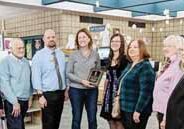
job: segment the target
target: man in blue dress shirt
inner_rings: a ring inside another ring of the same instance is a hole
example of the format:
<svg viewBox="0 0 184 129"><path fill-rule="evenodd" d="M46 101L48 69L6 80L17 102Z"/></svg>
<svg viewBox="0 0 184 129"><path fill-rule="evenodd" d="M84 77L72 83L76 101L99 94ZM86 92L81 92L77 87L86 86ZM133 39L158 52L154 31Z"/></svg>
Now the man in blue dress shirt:
<svg viewBox="0 0 184 129"><path fill-rule="evenodd" d="M37 92L39 97L39 102L40 106L42 109L42 128L45 129L58 129L63 108L64 101L65 97L65 90L66 86L65 81L65 57L62 51L56 48L56 36L54 31L50 29L45 31L43 38L44 43L45 47L36 53L32 61L32 79L34 90L35 88Z"/></svg>
<svg viewBox="0 0 184 129"><path fill-rule="evenodd" d="M5 113L7 120L7 125L8 129L25 129L24 122L24 118L26 113L28 109L28 101L31 95L32 95L31 78L31 71L30 66L28 60L24 58L25 52L24 44L22 40L18 38L16 38L11 41L11 54L6 57L1 61L0 66L0 89L3 94L5 99L4 104Z"/></svg>

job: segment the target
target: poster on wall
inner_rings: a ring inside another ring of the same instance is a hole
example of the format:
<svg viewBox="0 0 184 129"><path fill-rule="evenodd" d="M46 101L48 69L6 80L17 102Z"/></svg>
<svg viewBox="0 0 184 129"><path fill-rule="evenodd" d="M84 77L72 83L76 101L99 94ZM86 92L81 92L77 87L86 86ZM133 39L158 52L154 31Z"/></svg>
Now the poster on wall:
<svg viewBox="0 0 184 129"><path fill-rule="evenodd" d="M28 60L32 59L32 40L28 40L28 41L25 46L26 50L26 55L27 59L30 59Z"/></svg>
<svg viewBox="0 0 184 129"><path fill-rule="evenodd" d="M34 35L36 36L31 36L21 37L21 38L23 41L25 45L25 57L29 60L33 59L32 58L35 54L37 52L43 48L44 46L43 40L42 39L43 35Z"/></svg>
<svg viewBox="0 0 184 129"><path fill-rule="evenodd" d="M41 40L42 39L33 39L32 44L33 42L32 46L31 46L28 46L28 51L29 49L29 47L30 47L31 51L30 49L31 52L30 55L31 53L33 58L34 54L43 48L43 44Z"/></svg>
<svg viewBox="0 0 184 129"><path fill-rule="evenodd" d="M106 47L110 46L110 24L108 24L105 26L105 30L100 33L101 45L102 47Z"/></svg>
<svg viewBox="0 0 184 129"><path fill-rule="evenodd" d="M0 35L0 49L2 52L3 48L3 35Z"/></svg>
<svg viewBox="0 0 184 129"><path fill-rule="evenodd" d="M3 42L4 48L4 50L10 52L10 43L13 38L4 38L4 44Z"/></svg>
<svg viewBox="0 0 184 129"><path fill-rule="evenodd" d="M68 49L75 49L75 36L73 34L69 34L68 36L68 40L67 44L65 48Z"/></svg>
<svg viewBox="0 0 184 129"><path fill-rule="evenodd" d="M92 31L92 36L95 38L93 38L94 40L93 45L93 49L95 49L101 47L109 47L110 43L109 45L110 41L111 25L108 23L105 25L90 26L89 29L91 33Z"/></svg>

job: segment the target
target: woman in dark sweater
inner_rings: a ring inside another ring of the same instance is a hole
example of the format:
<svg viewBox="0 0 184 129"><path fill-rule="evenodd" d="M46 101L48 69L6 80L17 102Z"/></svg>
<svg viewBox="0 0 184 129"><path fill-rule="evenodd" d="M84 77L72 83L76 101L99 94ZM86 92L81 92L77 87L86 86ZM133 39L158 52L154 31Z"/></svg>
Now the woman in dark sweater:
<svg viewBox="0 0 184 129"><path fill-rule="evenodd" d="M127 56L132 62L125 69L122 73L119 85L120 85L121 88L120 93L120 105L122 113L122 120L123 124L125 127L125 129L145 129L147 124L148 119L152 111L153 90L155 78L155 73L148 59L150 56L146 49L146 46L143 40L134 40L128 45L127 52Z"/></svg>
<svg viewBox="0 0 184 129"><path fill-rule="evenodd" d="M111 111L112 113L112 104L115 96L116 96L118 88L118 79L120 76L122 71L124 70L128 63L128 59L127 61L125 54L124 56L124 43L125 45L124 37L120 34L115 34L111 37L110 42L110 50L109 59L109 63L107 71L107 75L105 83L104 94L104 99L101 114L102 117L106 119L109 123L110 129L123 129L123 126L120 120L122 119L118 119L112 118Z"/></svg>

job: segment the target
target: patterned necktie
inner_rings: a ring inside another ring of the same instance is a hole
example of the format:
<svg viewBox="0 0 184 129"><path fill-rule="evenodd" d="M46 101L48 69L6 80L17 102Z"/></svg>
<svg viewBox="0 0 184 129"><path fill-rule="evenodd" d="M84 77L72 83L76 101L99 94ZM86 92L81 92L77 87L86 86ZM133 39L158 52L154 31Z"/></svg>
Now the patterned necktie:
<svg viewBox="0 0 184 129"><path fill-rule="evenodd" d="M55 51L51 54L53 55L53 59L55 66L56 71L58 79L59 88L62 89L62 80L61 75L59 69L59 65L58 60L57 60Z"/></svg>
<svg viewBox="0 0 184 129"><path fill-rule="evenodd" d="M157 77L158 78L164 73L171 63L171 60L168 58L165 64L160 71Z"/></svg>

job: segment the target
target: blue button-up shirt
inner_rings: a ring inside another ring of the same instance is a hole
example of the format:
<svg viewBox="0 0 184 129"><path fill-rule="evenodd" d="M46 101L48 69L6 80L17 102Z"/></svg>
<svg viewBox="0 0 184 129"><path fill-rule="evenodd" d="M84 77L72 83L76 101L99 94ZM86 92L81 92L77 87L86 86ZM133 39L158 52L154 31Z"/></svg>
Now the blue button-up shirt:
<svg viewBox="0 0 184 129"><path fill-rule="evenodd" d="M32 95L31 78L31 71L30 66L28 60L24 58L20 59L19 59L12 55L9 55L2 60L0 64L0 89L4 96L6 100L10 102L12 104L14 104L18 102L18 100L28 100L31 95Z"/></svg>
<svg viewBox="0 0 184 129"><path fill-rule="evenodd" d="M54 51L46 47L41 50L37 52L33 58L32 63L32 78L33 88L37 90L40 90L44 92L48 91L63 90L66 88L65 77L65 54L58 49L53 50L55 51L57 60L58 60L60 73L62 78L62 89L59 88L57 73L55 67L54 59L52 54L53 52Z"/></svg>

